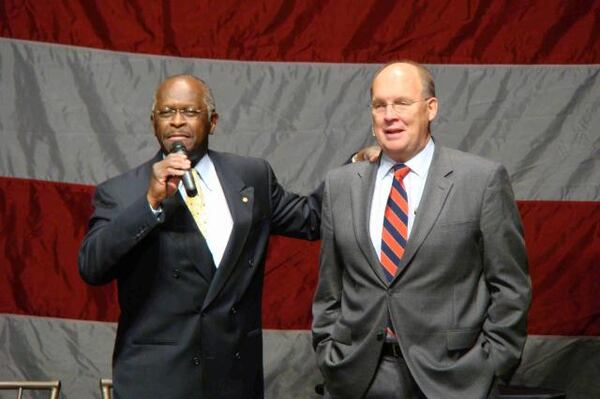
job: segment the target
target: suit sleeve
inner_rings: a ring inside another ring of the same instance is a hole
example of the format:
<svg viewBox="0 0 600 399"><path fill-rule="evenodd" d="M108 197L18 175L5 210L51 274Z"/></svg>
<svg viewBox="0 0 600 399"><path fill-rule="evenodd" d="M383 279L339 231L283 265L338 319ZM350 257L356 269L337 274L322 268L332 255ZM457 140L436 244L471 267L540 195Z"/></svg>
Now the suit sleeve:
<svg viewBox="0 0 600 399"><path fill-rule="evenodd" d="M124 258L151 230L155 226L164 220L164 214L157 218L150 208L145 195L142 195L127 206L123 206L121 201L117 199L112 190L100 185L96 190L93 203L94 211L89 223L89 229L82 243L79 254L78 261L80 275L89 284L98 285L107 283L117 277L120 263Z"/></svg>
<svg viewBox="0 0 600 399"><path fill-rule="evenodd" d="M271 216L273 233L286 236L311 240L315 240L319 238L319 230L321 215L321 206L323 187L322 183L314 192L307 196L302 196L285 191L278 182L271 168L267 162L267 177L270 193L272 214Z"/></svg>
<svg viewBox="0 0 600 399"><path fill-rule="evenodd" d="M323 196L321 228L321 241L320 264L318 283L314 298L312 310L313 314L312 334L313 336L313 346L317 352L317 357L321 357L321 350L327 342L331 340L333 328L341 315L342 275L343 273L336 249L333 222L334 224L331 203L331 195L329 187L329 181L327 181Z"/></svg>
<svg viewBox="0 0 600 399"><path fill-rule="evenodd" d="M490 356L498 377L507 380L518 365L527 334L527 314L531 299L531 283L529 278L527 256L520 217L506 170L502 166L498 166L488 181L482 204L481 227L483 243L483 257L485 278L490 291L491 297L488 314L483 326L483 331L489 344Z"/></svg>

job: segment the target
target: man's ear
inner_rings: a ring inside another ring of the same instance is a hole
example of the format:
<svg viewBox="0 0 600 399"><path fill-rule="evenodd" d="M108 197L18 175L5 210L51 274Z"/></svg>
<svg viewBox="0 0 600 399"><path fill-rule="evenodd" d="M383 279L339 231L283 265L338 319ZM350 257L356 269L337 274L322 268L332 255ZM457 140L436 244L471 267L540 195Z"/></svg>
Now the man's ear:
<svg viewBox="0 0 600 399"><path fill-rule="evenodd" d="M215 129L218 121L219 115L215 112L214 111L211 115L209 123L210 123L209 135L210 134L214 134Z"/></svg>
<svg viewBox="0 0 600 399"><path fill-rule="evenodd" d="M430 98L427 104L428 110L428 118L429 122L433 121L435 118L437 114L438 110L438 101L436 97L431 97L433 98Z"/></svg>

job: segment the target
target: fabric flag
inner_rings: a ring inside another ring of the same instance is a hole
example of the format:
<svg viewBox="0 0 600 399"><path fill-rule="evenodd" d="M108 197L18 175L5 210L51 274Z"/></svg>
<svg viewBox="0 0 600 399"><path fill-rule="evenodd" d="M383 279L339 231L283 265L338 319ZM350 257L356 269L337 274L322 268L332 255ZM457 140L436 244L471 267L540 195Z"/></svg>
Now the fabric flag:
<svg viewBox="0 0 600 399"><path fill-rule="evenodd" d="M137 0L49 1L6 0L0 3L0 279L0 379L61 379L64 399L99 397L98 379L110 377L110 363L118 311L115 284L93 288L82 283L77 271L77 252L90 215L93 186L149 159L157 149L149 118L154 88L165 76L190 72L205 79L214 91L220 118L211 148L268 159L285 188L301 193L312 191L330 169L339 166L356 150L370 143L369 85L373 73L381 63L406 57L428 65L436 80L441 113L431 127L437 142L502 162L510 173L524 224L534 291L524 358L511 383L567 390L570 399L600 397L600 91L600 2L591 0L477 1L293 1L278 0L199 2L152 2ZM265 387L267 398L314 398L314 386L321 382L310 343L311 302L317 278L319 243L272 237L266 269L263 308Z"/></svg>

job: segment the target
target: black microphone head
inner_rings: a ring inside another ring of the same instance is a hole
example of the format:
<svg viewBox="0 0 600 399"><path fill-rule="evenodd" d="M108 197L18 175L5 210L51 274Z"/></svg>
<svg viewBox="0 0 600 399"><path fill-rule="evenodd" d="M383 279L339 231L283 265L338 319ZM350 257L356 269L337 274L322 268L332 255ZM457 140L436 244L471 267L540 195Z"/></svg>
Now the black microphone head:
<svg viewBox="0 0 600 399"><path fill-rule="evenodd" d="M184 145L181 141L174 141L172 145L170 151L170 153L178 153L180 152L187 153L186 149Z"/></svg>

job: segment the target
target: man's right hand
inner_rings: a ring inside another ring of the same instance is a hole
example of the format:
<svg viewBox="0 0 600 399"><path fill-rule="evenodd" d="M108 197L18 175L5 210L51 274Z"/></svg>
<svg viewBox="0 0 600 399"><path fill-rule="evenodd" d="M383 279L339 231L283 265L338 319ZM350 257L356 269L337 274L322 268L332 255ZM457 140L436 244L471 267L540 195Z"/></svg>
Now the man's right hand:
<svg viewBox="0 0 600 399"><path fill-rule="evenodd" d="M147 194L147 198L148 202L153 209L158 209L164 199L174 194L177 190L181 178L185 172L191 168L191 163L185 154L178 153L172 153L161 161L154 164L152 168L152 174L150 178Z"/></svg>

